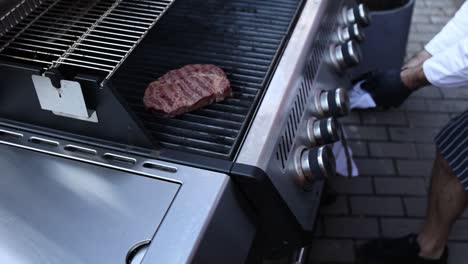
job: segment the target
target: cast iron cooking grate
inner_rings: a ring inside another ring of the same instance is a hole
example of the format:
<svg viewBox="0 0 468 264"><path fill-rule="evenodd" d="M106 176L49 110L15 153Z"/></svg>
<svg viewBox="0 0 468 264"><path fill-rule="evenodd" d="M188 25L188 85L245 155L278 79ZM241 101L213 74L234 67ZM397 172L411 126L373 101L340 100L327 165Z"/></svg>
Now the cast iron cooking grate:
<svg viewBox="0 0 468 264"><path fill-rule="evenodd" d="M43 0L41 1L27 1L16 8L14 15L2 21L2 28L6 31L0 39L0 58L11 60L15 62L33 64L42 67L45 71L57 69L64 74L90 73L102 78L103 83L110 78L128 56L169 7L174 0Z"/></svg>
<svg viewBox="0 0 468 264"><path fill-rule="evenodd" d="M297 17L302 8L303 0L178 0L171 8L158 24L131 55L111 80L112 85L144 123L146 128L163 149L178 152L188 153L226 160L231 160L235 157L246 130L270 79ZM197 63L215 64L225 70L232 84L233 97L199 110L188 113L176 118L169 118L151 113L144 108L142 100L147 85L170 70ZM180 160L183 155L170 155ZM165 151L160 151L163 156Z"/></svg>

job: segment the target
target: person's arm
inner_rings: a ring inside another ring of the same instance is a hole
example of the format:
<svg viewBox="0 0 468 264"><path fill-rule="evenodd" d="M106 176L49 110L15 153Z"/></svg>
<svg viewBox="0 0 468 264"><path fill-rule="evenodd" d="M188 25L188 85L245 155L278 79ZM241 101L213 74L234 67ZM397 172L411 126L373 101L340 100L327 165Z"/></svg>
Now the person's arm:
<svg viewBox="0 0 468 264"><path fill-rule="evenodd" d="M468 36L468 0L462 6L455 15L435 37L425 46L425 50L432 55L435 55L441 52L455 44L460 40Z"/></svg>
<svg viewBox="0 0 468 264"><path fill-rule="evenodd" d="M431 84L440 88L454 88L468 85L468 36L467 36L449 48L433 56L429 59L425 61L422 67L425 76Z"/></svg>
<svg viewBox="0 0 468 264"><path fill-rule="evenodd" d="M425 86L429 83L424 72L423 64L433 56L452 48L452 46L456 46L458 42L468 36L468 0L462 6L455 15L433 39L425 46L424 50L420 52L410 59L402 68L401 77L404 84L412 90L415 90ZM429 75L435 71L430 70ZM430 82L435 85L437 84Z"/></svg>
<svg viewBox="0 0 468 264"><path fill-rule="evenodd" d="M429 84L427 79L423 70L423 66L424 62L431 58L433 56L425 50L423 50L416 55L412 58L402 67L400 75L402 81L405 86L409 89L413 91L417 89L421 88L428 84Z"/></svg>
<svg viewBox="0 0 468 264"><path fill-rule="evenodd" d="M402 82L409 90L414 91L430 84L430 83L427 78L423 68L423 64L427 59L426 57L423 61L415 66L406 68L401 71L400 73L400 77L402 81Z"/></svg>
<svg viewBox="0 0 468 264"><path fill-rule="evenodd" d="M383 72L375 72L367 75L366 79L362 85L362 88L370 93L378 106L386 108L400 106L409 96L414 91L430 84L442 87L455 87L468 82L468 76L466 64L468 66L468 43L466 39L468 36L468 2L465 3L456 14L448 23L425 47L425 49L412 58L405 64L401 70L390 70Z"/></svg>
<svg viewBox="0 0 468 264"><path fill-rule="evenodd" d="M433 57L427 51L423 50L411 59L400 69L373 72L365 74L361 87L363 89L370 93L372 97L378 106L386 108L399 106L409 97L412 92L429 84L424 72L423 67L424 62Z"/></svg>
<svg viewBox="0 0 468 264"><path fill-rule="evenodd" d="M407 61L403 66L401 70L402 72L409 69L420 66L428 59L432 57L432 56L429 52L424 49L418 53Z"/></svg>

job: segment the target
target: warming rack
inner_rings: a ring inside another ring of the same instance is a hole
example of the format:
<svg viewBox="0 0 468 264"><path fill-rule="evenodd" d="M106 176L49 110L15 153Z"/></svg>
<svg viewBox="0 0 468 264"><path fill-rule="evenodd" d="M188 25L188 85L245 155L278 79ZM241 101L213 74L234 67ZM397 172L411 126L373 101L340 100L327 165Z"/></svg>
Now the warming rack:
<svg viewBox="0 0 468 264"><path fill-rule="evenodd" d="M64 72L80 72L91 73L103 76L102 85L110 78L150 30L158 21L171 5L174 0L99 0L95 1L83 0L34 0L25 1L16 8L16 23L3 27L9 29L0 39L0 57L19 62L33 63L42 67L44 71L64 69Z"/></svg>

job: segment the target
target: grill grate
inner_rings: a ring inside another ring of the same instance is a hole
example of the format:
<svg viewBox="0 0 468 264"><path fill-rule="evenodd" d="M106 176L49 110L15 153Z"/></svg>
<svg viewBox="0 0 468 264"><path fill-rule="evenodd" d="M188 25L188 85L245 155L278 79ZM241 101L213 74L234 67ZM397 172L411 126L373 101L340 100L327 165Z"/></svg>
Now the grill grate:
<svg viewBox="0 0 468 264"><path fill-rule="evenodd" d="M46 70L65 68L65 72L73 73L86 71L103 77L103 81L108 80L114 73L171 4L173 0L99 0L95 1L83 0L43 0L41 4L32 11L15 26L0 38L0 56L18 61L38 64Z"/></svg>
<svg viewBox="0 0 468 264"><path fill-rule="evenodd" d="M290 30L302 6L302 0L194 0L190 1L177 1L155 28L132 54L111 80L112 86L116 88L143 122L148 130L163 148L227 160L233 159L247 127L265 88L268 84ZM143 108L142 99L147 85L172 69L195 63L203 63L219 65L226 72L232 84L233 97L199 110L174 118L168 118L150 113Z"/></svg>
<svg viewBox="0 0 468 264"><path fill-rule="evenodd" d="M2 15L0 18L0 37L7 32L19 23L23 19L27 16L39 6L42 2L42 0L24 0L20 1L16 0L18 1L1 2L0 11Z"/></svg>
<svg viewBox="0 0 468 264"><path fill-rule="evenodd" d="M313 88L314 80L319 69L319 66L326 52L329 50L330 40L338 14L337 10L328 10L330 11L323 13L328 15L322 21L318 33L315 38L313 45L313 49L307 62L303 79L300 85L298 93L292 106L287 125L284 131L276 151L276 158L280 163L282 168L285 169L295 140L296 134L306 107L307 100Z"/></svg>

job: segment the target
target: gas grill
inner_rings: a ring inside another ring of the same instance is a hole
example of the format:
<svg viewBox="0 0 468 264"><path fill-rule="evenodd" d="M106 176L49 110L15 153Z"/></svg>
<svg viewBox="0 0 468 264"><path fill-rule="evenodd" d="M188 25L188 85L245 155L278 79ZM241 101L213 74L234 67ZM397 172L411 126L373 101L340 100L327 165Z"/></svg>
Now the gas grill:
<svg viewBox="0 0 468 264"><path fill-rule="evenodd" d="M310 242L324 180L334 173L334 157L328 145L338 141L340 128L337 118L347 115L348 105L345 87L349 86L346 69L360 63L359 42L363 40L361 28L370 24L366 8L349 0L332 1L316 0L94 0L22 0L9 7L0 20L0 163L34 160L28 168L5 166L13 177L5 177L3 186L10 199L27 197L39 204L50 202L51 222L59 226L55 228L31 205L9 206L8 199L0 201L0 216L21 219L30 217L28 221L17 221L10 230L28 230L22 239L0 229L6 240L20 243L21 239L36 241L26 245L27 254L19 247L11 246L10 254L31 263L37 263L36 247L43 253L39 263L117 263L188 263L240 263L248 259L254 263L258 258L286 255ZM217 65L225 71L232 84L233 96L223 101L175 118L170 118L147 111L141 101L147 85L172 69L199 63ZM113 222L120 237L107 230L106 222ZM71 216L77 213L74 208L87 220L75 223ZM70 235L65 242L61 232L71 228ZM47 185L59 190L46 195ZM42 190L31 194L25 186ZM47 238L55 244L37 244ZM70 254L77 247L81 248L78 255Z"/></svg>

